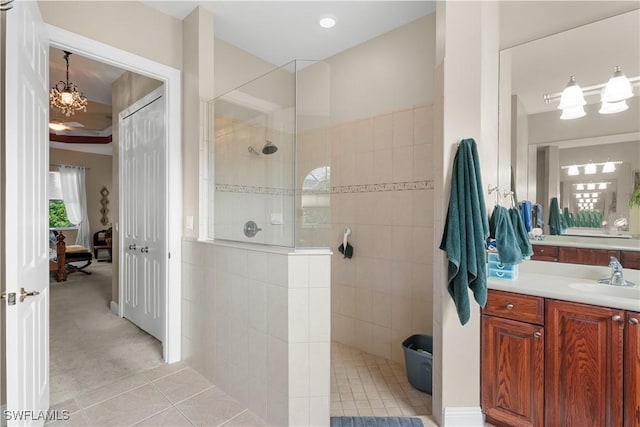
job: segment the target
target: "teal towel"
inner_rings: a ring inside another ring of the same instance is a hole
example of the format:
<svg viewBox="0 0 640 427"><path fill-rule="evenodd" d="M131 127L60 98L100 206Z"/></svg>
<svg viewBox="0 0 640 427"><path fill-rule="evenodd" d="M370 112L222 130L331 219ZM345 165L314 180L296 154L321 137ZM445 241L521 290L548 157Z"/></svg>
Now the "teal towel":
<svg viewBox="0 0 640 427"><path fill-rule="evenodd" d="M496 241L496 247L502 264L509 265L519 264L524 259L518 242L518 238L508 210L504 206L496 205L491 216L491 222L495 228L494 234Z"/></svg>
<svg viewBox="0 0 640 427"><path fill-rule="evenodd" d="M460 141L453 163L450 199L440 247L445 252L448 259L448 291L454 301L459 319L462 325L468 322L470 316L469 287L473 292L474 298L481 307L485 306L487 297L485 241L488 236L488 224L484 200L482 182L476 143L472 138Z"/></svg>
<svg viewBox="0 0 640 427"><path fill-rule="evenodd" d="M529 240L529 237L524 224L522 218L520 211L516 208L510 208L509 211L509 215L511 220L515 235L516 241L521 253L521 256L524 258L531 256L533 254L533 250Z"/></svg>
<svg viewBox="0 0 640 427"><path fill-rule="evenodd" d="M550 235L560 235L565 231L563 225L563 216L562 216L559 208L558 199L555 197L553 197L550 202L549 217Z"/></svg>

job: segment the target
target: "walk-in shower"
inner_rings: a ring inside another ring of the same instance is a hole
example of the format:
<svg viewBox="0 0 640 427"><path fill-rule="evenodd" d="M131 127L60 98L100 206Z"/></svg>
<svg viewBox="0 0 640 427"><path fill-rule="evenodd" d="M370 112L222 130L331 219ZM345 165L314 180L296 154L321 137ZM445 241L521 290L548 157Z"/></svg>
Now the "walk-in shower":
<svg viewBox="0 0 640 427"><path fill-rule="evenodd" d="M329 121L330 117L329 80L329 66L325 62L296 60L276 69L212 100L209 105L212 128L212 144L209 180L210 209L209 236L216 239L250 242L288 247L328 247L329 220L330 156Z"/></svg>

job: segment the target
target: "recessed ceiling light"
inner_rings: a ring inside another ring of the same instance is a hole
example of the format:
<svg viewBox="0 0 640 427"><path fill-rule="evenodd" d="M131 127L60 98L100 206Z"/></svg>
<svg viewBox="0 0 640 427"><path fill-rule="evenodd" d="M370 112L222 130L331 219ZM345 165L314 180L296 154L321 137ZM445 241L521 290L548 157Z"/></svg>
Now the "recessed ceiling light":
<svg viewBox="0 0 640 427"><path fill-rule="evenodd" d="M334 27L336 23L336 19L332 16L324 16L319 19L319 25L324 28L330 28Z"/></svg>

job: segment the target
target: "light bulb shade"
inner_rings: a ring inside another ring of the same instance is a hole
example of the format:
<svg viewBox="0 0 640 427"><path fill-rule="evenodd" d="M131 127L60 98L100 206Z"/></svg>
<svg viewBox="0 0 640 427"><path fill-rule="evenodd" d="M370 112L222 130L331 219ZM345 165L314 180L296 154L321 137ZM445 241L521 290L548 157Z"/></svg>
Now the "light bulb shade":
<svg viewBox="0 0 640 427"><path fill-rule="evenodd" d="M584 173L587 174L594 174L597 172L597 168L595 164L591 163L590 163L584 166Z"/></svg>
<svg viewBox="0 0 640 427"><path fill-rule="evenodd" d="M580 174L579 169L577 165L572 165L568 168L568 172L567 172L569 176L575 176Z"/></svg>
<svg viewBox="0 0 640 427"><path fill-rule="evenodd" d="M606 85L602 93L601 101L608 103L616 103L631 98L633 95L632 85L627 78L622 72L619 66L615 66L614 73Z"/></svg>
<svg viewBox="0 0 640 427"><path fill-rule="evenodd" d="M602 172L605 173L610 173L615 171L616 169L614 162L608 161L603 165Z"/></svg>
<svg viewBox="0 0 640 427"><path fill-rule="evenodd" d="M625 100L623 100L618 102L612 103L605 102L603 101L599 110L599 114L613 114L625 111L629 108Z"/></svg>
<svg viewBox="0 0 640 427"><path fill-rule="evenodd" d="M581 199L582 195L581 193L577 193L576 192L575 197L579 199L580 197Z"/></svg>
<svg viewBox="0 0 640 427"><path fill-rule="evenodd" d="M560 102L557 108L563 110L563 116L564 114L564 110L584 106L586 103L582 90L575 80L575 76L572 76L569 81L562 93L561 96ZM582 109L582 110L584 114L584 110Z"/></svg>
<svg viewBox="0 0 640 427"><path fill-rule="evenodd" d="M587 114L586 113L583 106L579 106L575 107L568 107L562 110L562 113L560 117L561 120L570 120L579 118L583 117Z"/></svg>
<svg viewBox="0 0 640 427"><path fill-rule="evenodd" d="M595 189L595 185L594 183L590 183L587 185L587 189L589 190L593 190Z"/></svg>
<svg viewBox="0 0 640 427"><path fill-rule="evenodd" d="M600 183L598 187L599 190L606 190L607 188L607 184L605 183Z"/></svg>
<svg viewBox="0 0 640 427"><path fill-rule="evenodd" d="M52 107L57 108L67 117L74 115L76 110L82 110L86 112L88 101L86 97L80 92L78 90L75 84L69 82L69 60L70 52L64 51L64 58L66 62L66 81L59 81L56 85L51 88L50 95L50 103Z"/></svg>
<svg viewBox="0 0 640 427"><path fill-rule="evenodd" d="M585 188L584 189L584 184L577 184L577 190L584 190Z"/></svg>

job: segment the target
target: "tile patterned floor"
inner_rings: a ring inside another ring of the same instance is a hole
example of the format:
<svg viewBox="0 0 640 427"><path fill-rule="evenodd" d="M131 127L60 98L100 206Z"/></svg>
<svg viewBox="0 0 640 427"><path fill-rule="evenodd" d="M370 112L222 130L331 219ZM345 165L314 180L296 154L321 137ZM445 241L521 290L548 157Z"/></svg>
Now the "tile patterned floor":
<svg viewBox="0 0 640 427"><path fill-rule="evenodd" d="M332 341L331 368L331 416L417 416L423 420L425 426L435 425L430 417L431 411L431 396L415 389L409 384L404 367L398 363L366 353L354 348Z"/></svg>
<svg viewBox="0 0 640 427"><path fill-rule="evenodd" d="M267 426L264 422L184 363L169 364L124 378L114 383L86 392L66 401L53 406L50 410L62 415L64 410L69 412L69 419L48 423L48 426L221 426L229 427L234 426L250 427Z"/></svg>

